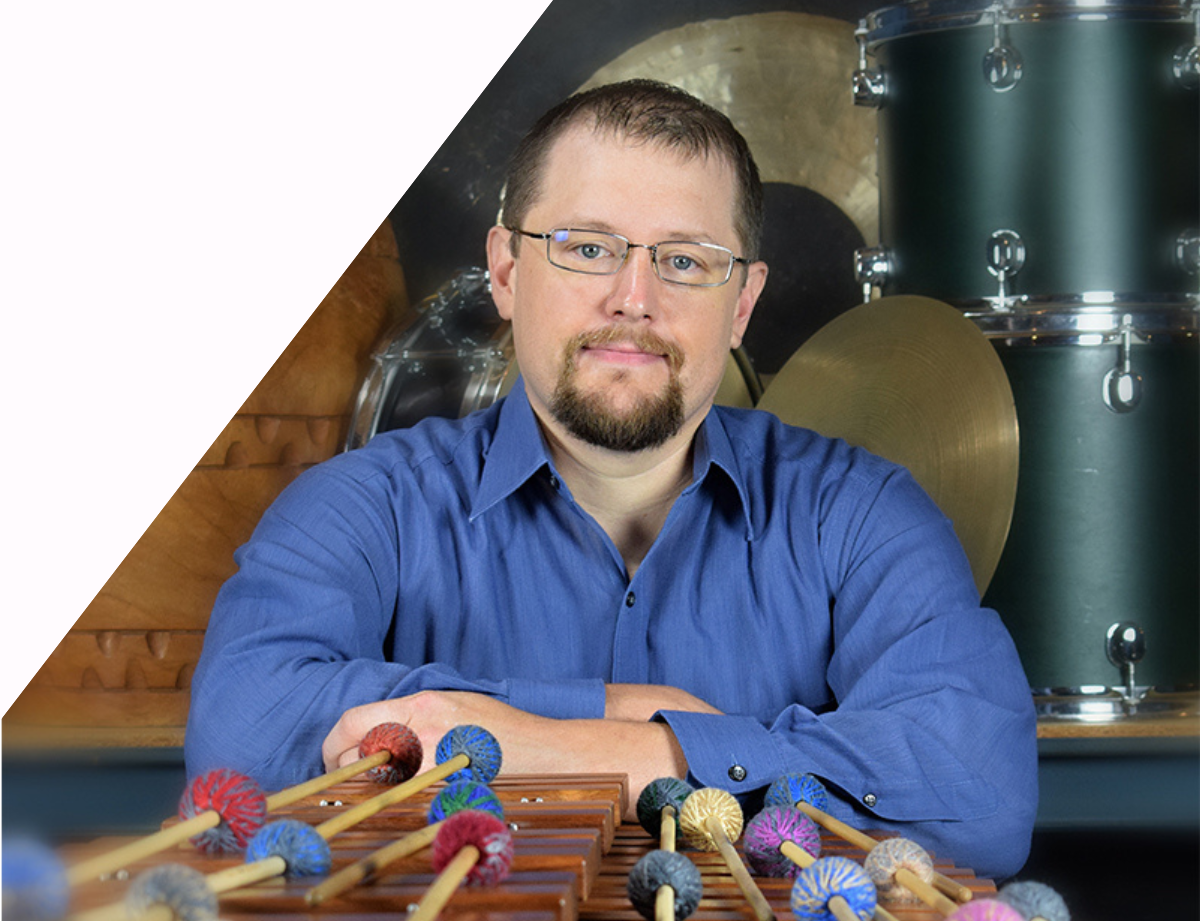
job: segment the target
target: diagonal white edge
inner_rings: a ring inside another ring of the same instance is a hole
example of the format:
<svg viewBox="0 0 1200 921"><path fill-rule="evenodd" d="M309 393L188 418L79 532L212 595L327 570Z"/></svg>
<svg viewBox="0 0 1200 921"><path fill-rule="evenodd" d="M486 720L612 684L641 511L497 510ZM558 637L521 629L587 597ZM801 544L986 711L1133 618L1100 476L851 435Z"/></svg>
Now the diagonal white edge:
<svg viewBox="0 0 1200 921"><path fill-rule="evenodd" d="M2 466L3 482L0 712L6 711L255 385L536 20L550 0L316 3L278 2L8 4L0 14L0 120L6 161L0 207Z"/></svg>

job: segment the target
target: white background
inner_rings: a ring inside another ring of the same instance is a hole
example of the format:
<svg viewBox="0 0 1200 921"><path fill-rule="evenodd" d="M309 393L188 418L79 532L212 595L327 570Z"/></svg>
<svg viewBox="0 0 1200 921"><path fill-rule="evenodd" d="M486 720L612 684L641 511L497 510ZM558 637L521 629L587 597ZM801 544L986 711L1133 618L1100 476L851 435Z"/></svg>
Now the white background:
<svg viewBox="0 0 1200 921"><path fill-rule="evenodd" d="M0 14L0 145L2 153L0 378L2 447L0 709L6 711L203 453L541 13L549 0L312 3L278 2L6 4Z"/></svg>

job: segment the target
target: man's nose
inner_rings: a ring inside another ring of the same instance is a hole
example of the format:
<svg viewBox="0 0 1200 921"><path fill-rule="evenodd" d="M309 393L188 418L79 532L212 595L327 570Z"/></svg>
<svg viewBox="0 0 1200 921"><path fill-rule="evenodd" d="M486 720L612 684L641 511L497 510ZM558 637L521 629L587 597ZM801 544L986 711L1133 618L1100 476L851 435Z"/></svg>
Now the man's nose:
<svg viewBox="0 0 1200 921"><path fill-rule="evenodd" d="M632 244L624 262L616 277L617 284L608 305L610 313L623 315L635 319L656 315L660 294L661 282L656 273L653 262L655 254L645 245Z"/></svg>

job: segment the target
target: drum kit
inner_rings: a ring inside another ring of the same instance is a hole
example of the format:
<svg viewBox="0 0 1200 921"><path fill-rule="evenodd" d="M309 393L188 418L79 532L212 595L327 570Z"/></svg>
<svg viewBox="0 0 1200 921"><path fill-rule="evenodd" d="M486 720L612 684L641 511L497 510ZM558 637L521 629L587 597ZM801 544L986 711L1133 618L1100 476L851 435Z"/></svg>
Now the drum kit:
<svg viewBox="0 0 1200 921"><path fill-rule="evenodd" d="M850 112L874 109L876 135L867 141L877 162L878 234L864 230L867 245L848 255L865 296L809 336L770 380L759 380L752 350L732 353L719 403L769 409L785 420L854 442L908 466L959 530L985 604L999 612L1017 643L1042 719L1096 722L1195 714L1200 680L1200 339L1200 2L1191 0L926 0L884 7L862 19L849 44L821 60L858 59L833 98ZM826 109L811 86L794 105L787 93L768 95L760 54L782 54L777 13L699 24L638 56L627 54L589 82L645 75L677 83L730 115L748 139L765 173L822 190L864 228L861 123L838 115L836 131L815 129ZM509 327L495 315L483 269L459 272L380 344L360 393L347 448L431 414L456 417L496 402L517 379ZM802 142L761 126L796 121L806 123ZM714 42L721 28L738 28L736 42ZM712 65L699 68L688 44Z"/></svg>

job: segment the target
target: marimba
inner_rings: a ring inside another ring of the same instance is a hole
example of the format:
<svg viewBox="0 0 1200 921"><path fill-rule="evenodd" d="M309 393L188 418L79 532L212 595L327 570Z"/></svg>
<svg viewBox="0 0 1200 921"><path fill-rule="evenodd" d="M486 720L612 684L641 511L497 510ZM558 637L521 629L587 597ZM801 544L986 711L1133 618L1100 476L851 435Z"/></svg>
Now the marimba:
<svg viewBox="0 0 1200 921"><path fill-rule="evenodd" d="M501 775L490 785L505 809L505 820L513 829L515 855L510 876L496 888L463 888L454 894L440 916L464 921L636 921L641 918L626 896L626 879L635 862L658 844L639 825L621 822L629 797L624 775ZM374 878L319 906L310 908L304 896L321 878L272 880L221 895L221 918L284 921L333 916L340 921L372 921L401 914L417 903L434 878L427 849L384 868ZM330 842L334 871L425 825L428 806L444 784L438 784L334 837ZM182 863L207 874L242 863L240 856L210 857L186 846L131 865L112 876L79 887L72 895L74 912L120 902L131 878L162 863ZM717 853L686 852L701 870L705 896L691 917L701 921L750 918L749 909ZM344 809L379 793L380 785L360 777L311 796L269 817L297 819L315 826ZM755 877L780 921L792 918L790 906L791 880ZM968 887L977 898L995 895L995 884L943 859L935 859L937 870ZM901 921L935 921L943 916L919 903L883 903ZM62 856L69 864L124 842L108 838L66 848ZM823 852L863 860L863 851L823 833Z"/></svg>

